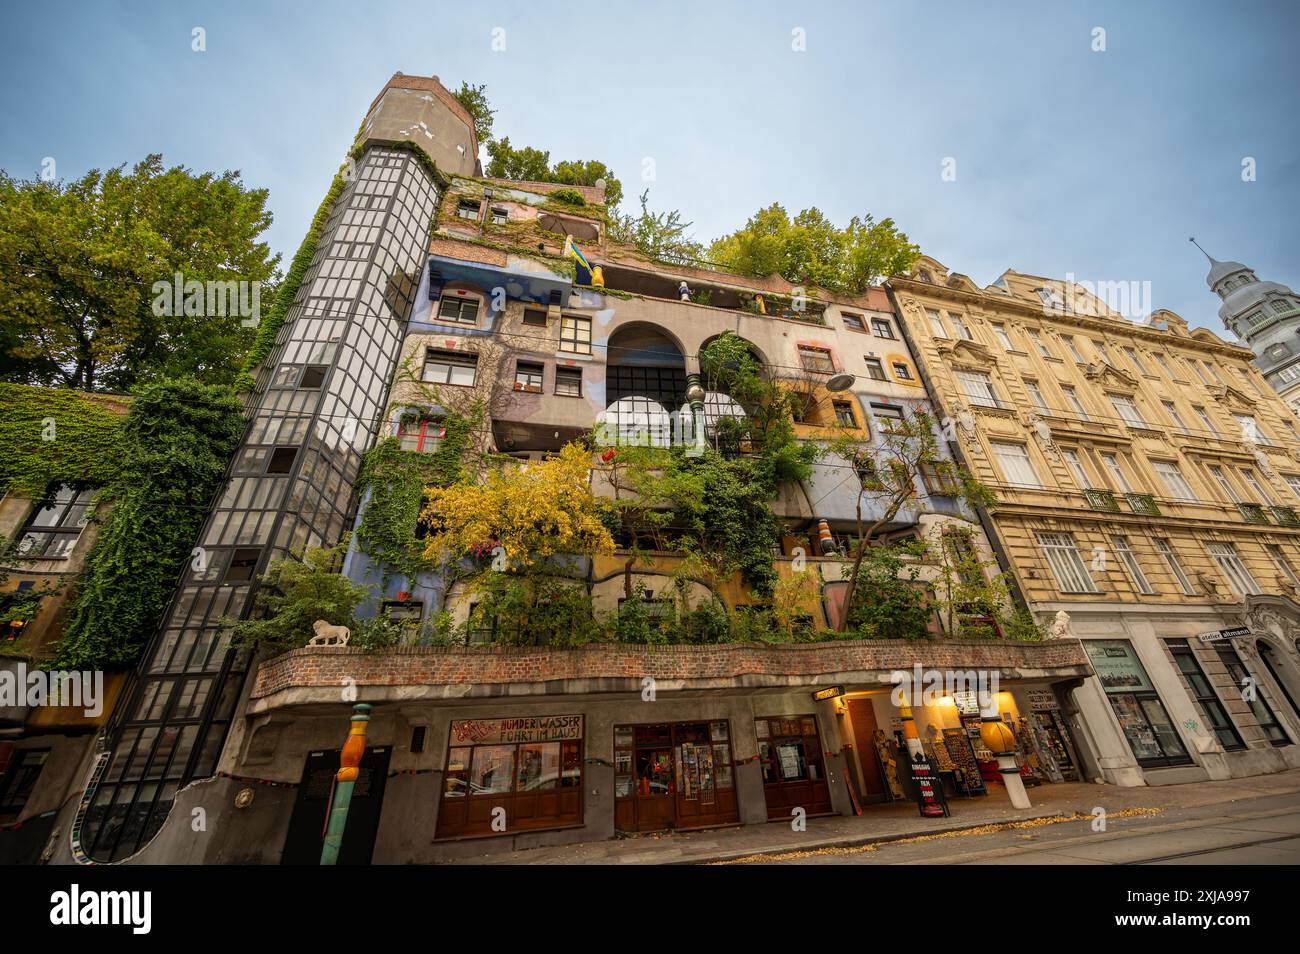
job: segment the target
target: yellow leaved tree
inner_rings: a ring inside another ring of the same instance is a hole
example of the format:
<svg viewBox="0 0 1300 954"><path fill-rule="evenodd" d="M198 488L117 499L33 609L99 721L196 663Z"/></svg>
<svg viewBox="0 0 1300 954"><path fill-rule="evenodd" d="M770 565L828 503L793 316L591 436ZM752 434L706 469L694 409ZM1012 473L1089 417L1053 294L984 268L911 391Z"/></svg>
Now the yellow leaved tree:
<svg viewBox="0 0 1300 954"><path fill-rule="evenodd" d="M577 444L568 444L553 458L521 467L489 472L481 484L459 483L444 487L428 487L425 492L427 503L420 518L428 530L425 557L436 560L454 559L468 555L479 559L495 554L516 565L530 565L534 560L560 554L611 553L614 540L599 516L599 504L590 487L589 472L591 465L589 451Z"/></svg>

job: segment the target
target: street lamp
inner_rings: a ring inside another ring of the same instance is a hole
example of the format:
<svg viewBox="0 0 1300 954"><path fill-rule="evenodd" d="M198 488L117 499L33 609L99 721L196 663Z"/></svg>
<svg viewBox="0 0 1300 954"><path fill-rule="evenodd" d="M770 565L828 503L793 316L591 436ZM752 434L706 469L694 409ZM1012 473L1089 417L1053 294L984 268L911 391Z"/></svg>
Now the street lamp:
<svg viewBox="0 0 1300 954"><path fill-rule="evenodd" d="M847 372L841 372L835 374L828 379L825 386L826 390L833 393L840 393L849 390L853 385L857 376Z"/></svg>

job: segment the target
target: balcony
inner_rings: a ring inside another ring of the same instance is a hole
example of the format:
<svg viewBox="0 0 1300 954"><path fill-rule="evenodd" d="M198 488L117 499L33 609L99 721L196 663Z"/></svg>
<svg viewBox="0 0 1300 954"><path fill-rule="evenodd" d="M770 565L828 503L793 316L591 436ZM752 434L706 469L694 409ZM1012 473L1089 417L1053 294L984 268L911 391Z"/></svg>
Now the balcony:
<svg viewBox="0 0 1300 954"><path fill-rule="evenodd" d="M1125 498L1132 512L1136 514L1150 516L1159 516L1161 512L1152 495L1143 493L1125 493Z"/></svg>
<svg viewBox="0 0 1300 954"><path fill-rule="evenodd" d="M1269 524L1266 510L1262 505L1251 503L1238 503L1237 506L1244 519L1249 523L1260 524Z"/></svg>
<svg viewBox="0 0 1300 954"><path fill-rule="evenodd" d="M1116 496L1113 492L1106 490L1085 489L1084 497L1091 509L1109 512L1121 512Z"/></svg>
<svg viewBox="0 0 1300 954"><path fill-rule="evenodd" d="M1275 520L1279 526L1295 527L1300 526L1300 516L1294 508L1281 506L1273 506L1269 508Z"/></svg>

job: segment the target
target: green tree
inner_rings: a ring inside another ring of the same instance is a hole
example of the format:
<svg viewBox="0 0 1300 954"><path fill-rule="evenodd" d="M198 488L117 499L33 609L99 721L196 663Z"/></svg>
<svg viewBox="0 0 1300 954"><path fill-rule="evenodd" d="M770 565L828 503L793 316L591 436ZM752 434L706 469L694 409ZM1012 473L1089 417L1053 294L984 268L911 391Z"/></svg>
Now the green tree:
<svg viewBox="0 0 1300 954"><path fill-rule="evenodd" d="M495 110L491 109L485 91L485 85L474 86L462 81L460 89L452 94L470 114L474 122L476 137L481 144L491 142Z"/></svg>
<svg viewBox="0 0 1300 954"><path fill-rule="evenodd" d="M187 309L182 301L158 308L156 282L171 284L177 272L187 281L265 283L277 276L278 259L259 238L271 222L266 190L246 188L237 171L195 174L181 165L165 169L160 155L150 155L131 169L92 170L73 182L18 181L0 171L0 339L10 380L91 390L102 387L122 392L163 377L201 376L208 384L233 383L256 331L231 307L223 315L207 313L209 308Z"/></svg>
<svg viewBox="0 0 1300 954"><path fill-rule="evenodd" d="M360 627L353 613L367 595L368 589L338 572L347 547L345 541L331 548L308 548L300 559L289 557L274 560L261 578L256 603L261 613L260 617L243 620L222 620L231 627L233 645L244 647L261 646L273 652L281 652L304 646L313 635L313 625L318 619L355 629Z"/></svg>
<svg viewBox="0 0 1300 954"><path fill-rule="evenodd" d="M487 144L490 161L485 171L488 177L525 181L552 182L570 185L594 186L596 181L603 178L606 182L606 205L611 208L616 207L622 199L622 185L604 163L592 160L562 161L550 167L550 152L526 146L513 148L507 136Z"/></svg>
<svg viewBox="0 0 1300 954"><path fill-rule="evenodd" d="M621 214L615 211L611 214L608 235L612 241L632 245L653 260L670 264L692 264L703 258L703 245L685 235L691 222L683 222L679 211L651 212L648 207L648 188L639 197L641 211L639 215Z"/></svg>
<svg viewBox="0 0 1300 954"><path fill-rule="evenodd" d="M847 227L840 230L815 207L802 211L792 218L781 204L775 203L753 214L743 228L713 241L708 252L709 259L724 268L756 276L776 274L797 285L819 286L827 289L859 294L883 277L906 271L920 252L888 217L877 224L871 215L851 219Z"/></svg>
<svg viewBox="0 0 1300 954"><path fill-rule="evenodd" d="M856 536L844 605L853 608L857 589L864 585L863 572L864 561L877 544L879 535L892 524L905 508L922 509L927 501L920 488L926 487L926 478L943 480L953 497L972 507L988 506L995 501L992 492L969 473L941 457L935 419L926 410L916 409L903 420L890 422L891 426L880 428L879 439L875 440L855 429L845 428L825 443L826 453L854 467L861 481L861 489L855 500ZM850 626L850 614L846 613L839 627L844 630Z"/></svg>

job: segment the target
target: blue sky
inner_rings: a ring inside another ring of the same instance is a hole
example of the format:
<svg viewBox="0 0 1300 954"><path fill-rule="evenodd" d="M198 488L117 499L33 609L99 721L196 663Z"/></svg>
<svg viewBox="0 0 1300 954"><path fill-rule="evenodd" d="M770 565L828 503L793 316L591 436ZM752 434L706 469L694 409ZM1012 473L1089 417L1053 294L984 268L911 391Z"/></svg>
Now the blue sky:
<svg viewBox="0 0 1300 954"><path fill-rule="evenodd" d="M839 223L864 212L893 217L927 253L985 285L1006 269L1099 281L1151 281L1153 302L1219 332L1216 300L1203 284L1207 265L1186 239L1193 233L1216 258L1244 260L1265 277L1300 288L1300 135L1296 108L1300 77L1300 3L1261 1L1084 3L910 0L873 3L654 3L588 5L525 3L238 3L28 3L5 10L0 46L0 168L22 177L35 175L48 155L63 178L137 159L151 151L200 170L234 168L270 191L272 247L290 257L372 98L394 70L486 84L497 113L496 134L551 151L552 159L597 158L611 165L634 201L645 157L654 158L651 206L681 209L701 240L735 229L757 208L778 200L794 211L814 204ZM1257 181L1242 182L1242 158L1255 158ZM206 52L191 50L192 28L206 29ZM956 180L942 181L943 161L955 159ZM493 29L504 29L505 51L492 51ZM791 49L794 29L804 30L806 50ZM1097 27L1105 30L1105 52L1092 51Z"/></svg>

